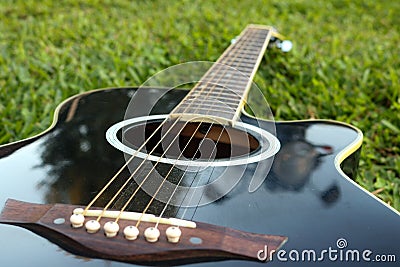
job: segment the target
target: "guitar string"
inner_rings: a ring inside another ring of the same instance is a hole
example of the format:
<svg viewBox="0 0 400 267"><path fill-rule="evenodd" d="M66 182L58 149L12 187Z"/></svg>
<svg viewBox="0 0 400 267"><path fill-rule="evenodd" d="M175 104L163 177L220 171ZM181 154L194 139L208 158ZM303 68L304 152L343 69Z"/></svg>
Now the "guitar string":
<svg viewBox="0 0 400 267"><path fill-rule="evenodd" d="M168 118L166 118L157 128L151 135L136 151L116 173L109 181L99 192L86 207L84 210L84 215L87 211L104 192L113 182L121 173L131 162L136 155L145 147L147 143L156 133L168 120Z"/></svg>
<svg viewBox="0 0 400 267"><path fill-rule="evenodd" d="M186 173L188 169L188 167L187 167L181 176L179 181L174 190L172 193L171 197L169 198L162 211L158 217L157 224L156 222L155 228L157 228L160 221L169 204L169 203L176 192L179 186L182 181L184 176ZM209 161L211 157L215 150L224 130L225 130L224 127L221 127L221 131L219 134L212 151L211 150ZM211 93L211 95L215 93L215 92L219 93L214 97L217 98L225 91L221 90L217 91L213 91L209 90L207 94L207 98ZM188 190L185 195L182 199L182 203L178 206L181 207L186 198L189 191L190 190ZM203 135L206 137L210 130L211 130L212 126L210 126L207 131L207 133ZM197 173L190 184L190 188L192 187L193 183L195 180ZM218 82L223 79L225 78L222 75L218 81ZM183 218L185 213L186 213L186 209L185 211L181 217L182 218ZM199 185L200 181L200 179L198 179L198 181L197 185ZM194 194L192 194L190 201L192 200ZM230 67L234 67L231 64ZM213 168L212 172L213 172L215 168ZM242 100L241 98L239 102ZM218 85L217 83L214 84ZM213 87L216 88L216 86Z"/></svg>
<svg viewBox="0 0 400 267"><path fill-rule="evenodd" d="M115 221L115 222L119 222L118 221L126 208L132 200L136 194L141 188L146 181L150 176L151 174L155 169L161 160L163 156L164 156L174 143L174 141L178 138L180 133L184 130L185 126L190 122L188 121L187 121L179 132L179 133L175 135L175 136L171 142L168 146L158 158L158 159L151 169L144 178L133 193L131 195L129 199L125 202L124 206L120 209L119 214ZM143 160L141 165L144 164L145 160L144 162ZM139 168L135 169L138 170L138 169Z"/></svg>
<svg viewBox="0 0 400 267"><path fill-rule="evenodd" d="M179 118L174 121L175 122L160 140L150 153L148 153L144 160L142 162L130 176L120 189L117 192L104 208L102 213L98 216L97 221L99 221L104 214L104 213L109 207L115 199L122 191L131 180L140 168L146 161L149 156L154 152L156 148L163 140L174 126L179 120ZM96 200L115 179L118 175L122 172L138 153L146 144L156 132L160 129L162 125L160 125L153 133L128 161L111 180L102 191L100 191L98 195L88 206L85 210L85 211L89 209L89 208ZM183 130L188 122L187 121L181 130L182 131ZM168 118L163 121L163 125L168 119ZM134 195L136 194L138 190L135 190ZM205 89L204 87L200 92ZM188 107L184 110L186 110L190 107ZM194 90L196 87L195 85ZM142 181L145 182L145 180ZM141 185L138 186L141 187ZM160 158L161 159L162 155Z"/></svg>
<svg viewBox="0 0 400 267"><path fill-rule="evenodd" d="M242 100L241 96L239 99L232 99L232 94L228 94L229 98L225 96L222 96L227 94L225 91L221 90L220 91L218 87L216 91L214 86L212 93L209 90L209 93L213 94L217 92L220 93L216 96L220 96L217 98L219 98L225 101L225 102L228 101L234 102L233 104L239 105ZM232 91L236 91L232 89L238 86L235 85L233 84L229 86L228 86ZM202 102L205 102L207 101L212 104L214 100L215 99L211 100L206 99L206 100ZM201 105L200 103L192 103L192 105L202 106ZM235 62L239 65L241 64L243 57L242 59L241 57L239 62ZM190 104L186 102L182 102L183 105L188 105ZM221 76L220 79L227 79L223 76ZM264 44L265 38L266 36L264 36L262 41L263 41ZM216 73L215 76L221 75L220 73ZM228 54L230 53L224 53L223 56ZM246 72L242 70L241 72L245 73ZM197 94L195 93L197 92L193 91L194 94ZM232 50L231 50L227 52L232 52ZM251 69L251 72L253 72L253 69ZM235 101L239 101L239 103L238 103ZM249 38L245 38L245 40L247 39ZM259 35L258 38L260 38ZM240 93L240 92L241 91L237 92ZM261 47L256 47L259 48Z"/></svg>
<svg viewBox="0 0 400 267"><path fill-rule="evenodd" d="M179 159L184 153L190 142L197 132L204 121L199 123L199 124L186 144L179 156L171 167L166 175L149 202L143 211L136 225L137 228L140 223L142 218L152 203L165 182L166 181L176 165L176 164ZM179 179L178 183L175 186L175 188L158 217L158 219L154 227L157 228L160 221L164 213L167 208L169 203L173 197L177 189L183 180L187 171L190 168L187 165ZM214 124L215 123L210 123L210 124L203 138L200 142L191 160L194 160L196 154L199 150L203 142L207 136ZM226 127L221 127L221 130L216 141L214 142L214 146L207 161L210 161L220 139ZM193 182L195 178L191 181ZM204 114L207 115L209 114Z"/></svg>
<svg viewBox="0 0 400 267"><path fill-rule="evenodd" d="M155 194L155 195L158 194L159 189L161 188L165 180L164 179L163 183L160 184L159 188ZM148 204L145 210L147 210L147 209L150 205L152 201L149 203ZM167 178L169 175L169 173L168 173L165 179L167 179ZM167 205L165 206L163 211L165 211L165 209L167 206ZM162 212L160 216L162 216L163 212ZM218 142L219 140L217 140L217 144ZM219 138L218 139L221 137L219 135ZM195 133L197 131L196 129ZM172 194L171 197L173 196ZM139 221L138 224L140 223ZM211 92L210 90L209 92ZM222 132L221 133L222 135Z"/></svg>
<svg viewBox="0 0 400 267"><path fill-rule="evenodd" d="M161 142L165 139L161 138L151 151L146 156L142 161L139 166L135 169L125 182L114 195L103 209L102 213L100 214L96 220L99 221L106 211L129 183L133 178L134 176L147 161L148 157L152 154L161 143ZM164 136L166 136L173 128L176 124L177 124L178 120L175 120L173 124L167 131ZM144 183L146 179L141 183L138 188ZM136 194L138 190L137 190L133 193ZM146 178L149 176L147 174ZM159 160L161 159L160 157Z"/></svg>
<svg viewBox="0 0 400 267"><path fill-rule="evenodd" d="M126 168L127 166L133 159L142 148L147 144L148 140L155 134L157 130L161 128L162 125L166 122L168 118L167 119L163 121L163 122L157 129L150 137L150 138L146 140L146 142L138 149L137 153L134 154L121 169L121 170L117 172L117 173L110 181L99 193L96 197L88 206L85 210L87 210L105 190L115 179L122 171L122 170ZM161 138L160 142L166 135L167 135L169 131ZM237 48L234 46L233 45L232 49L228 49L232 52L233 48ZM175 125L176 123L179 119L177 119L174 124ZM119 192L117 195L121 192L119 190ZM151 151L150 155L152 153ZM139 169L138 167L137 171ZM133 176L135 174L134 172ZM203 89L200 91L201 92ZM173 125L171 128L172 129ZM101 217L100 215L99 217ZM196 86L195 87L196 89Z"/></svg>
<svg viewBox="0 0 400 267"><path fill-rule="evenodd" d="M143 211L136 224L136 227L138 227L144 215L152 203L163 185L168 178L171 173L176 165L176 163L182 156L184 152L189 145L192 139L194 138L195 134L200 128L203 122L200 122L197 127L193 134L188 141L182 151L178 157L175 162L169 170L162 181L154 194L152 194L152 198L151 199L146 206ZM199 149L199 146L198 148L194 154L192 160L196 157L195 156Z"/></svg>
<svg viewBox="0 0 400 267"><path fill-rule="evenodd" d="M169 204L171 200L172 199L181 183L182 182L185 175L187 172L188 168L187 166L185 170L182 174L178 182L175 187L175 188L167 202L164 206L164 207L161 213L159 214L158 219L156 223L155 228L157 228L159 223ZM208 160L210 160L216 148L219 141L222 136L222 134L224 131L224 127L221 127L221 130L219 134L217 140L216 138L215 144L211 152L210 151L210 156ZM184 201L189 190L188 190L183 199L179 207L181 207ZM206 137L210 130L211 130L212 126L210 126L207 131L204 135ZM191 183L189 188L191 188L196 176L195 176ZM201 145L202 144L199 144L199 149ZM198 167L198 171L200 168L201 167ZM203 138L202 142L204 140ZM197 149L196 153L198 151Z"/></svg>
<svg viewBox="0 0 400 267"><path fill-rule="evenodd" d="M166 118L157 128L148 139L145 140L145 141L130 158L117 172L110 180L99 192L86 207L84 210L84 215L87 211L104 192L115 180L121 173L130 163L137 155L146 145L151 138L156 134L158 130L160 130L163 125L170 119ZM198 85L195 85L191 92L188 93L189 96L192 91L200 84L196 84ZM167 135L165 134L161 139L160 142ZM232 50L232 46L227 49L228 50ZM210 71L207 71L206 75ZM184 99L188 98L186 96ZM184 110L186 110L190 107L186 107L188 108ZM179 120L177 118L176 122ZM201 89L200 92L202 91Z"/></svg>
<svg viewBox="0 0 400 267"><path fill-rule="evenodd" d="M119 219L123 212L129 204L131 202L138 191L140 189L151 173L153 171L160 161L163 155L165 154L172 144L172 142L167 149L165 151L159 158L147 175L139 185L120 211L118 216L116 220L117 223ZM139 225L142 218L149 207L154 200L155 195L158 193L162 185L168 177L169 175L172 171L176 164L177 160L176 160L172 167L170 169L168 173L159 187L143 211L137 223L136 228ZM201 123L205 121L201 121L198 125L197 129L193 132L193 134L190 138L190 140L192 139L200 127ZM201 92L208 87L203 86L202 85L200 92ZM184 126L181 130L182 131L188 122L186 122ZM233 48L237 48L239 46L233 46ZM198 85L202 84L202 82L199 82ZM175 140L178 136L178 135L173 139ZM185 148L189 143L190 141L186 144ZM214 75L217 75L216 72L214 72ZM182 152L180 156L178 157L181 157L183 152Z"/></svg>
<svg viewBox="0 0 400 267"><path fill-rule="evenodd" d="M142 218L149 207L154 200L156 195L157 195L163 184L165 182L175 166L177 161L172 165L172 166L155 193L150 201L142 213L142 214L137 223L136 228L139 225ZM157 228L162 216L168 205L168 204L172 198L183 178L188 168L188 166L187 166L178 183L175 187L174 191L171 195L163 210L159 216L157 217L159 218L155 226L155 228ZM219 136L217 141L214 146L213 150L213 152L224 130L224 128L222 128L222 130ZM219 80L213 84L213 86L209 92L211 92L212 89L217 87ZM179 157L182 156L188 144L188 142L184 149L181 153ZM207 133L210 132L209 131L212 127L214 123L211 123L210 127L208 129ZM197 129L196 130L192 136L192 137L196 134ZM210 155L209 161L210 160L212 156L212 152ZM206 138L207 134L206 134L205 133L204 138ZM234 65L230 65L230 67L234 67ZM221 75L221 71L217 74ZM199 146L197 150L201 147ZM235 56L234 58L231 60L234 60Z"/></svg>
<svg viewBox="0 0 400 267"><path fill-rule="evenodd" d="M210 105L214 105L212 104L223 102L220 100L223 100L225 105L234 105L234 106L238 105L241 99L236 99L220 98L216 98L212 100L214 101L209 101L208 104ZM185 105L190 105L192 104L186 102L181 104L184 106ZM210 96L212 96L211 93ZM206 101L205 101L206 103L208 102ZM228 85L227 87L229 87ZM219 102L216 102L217 101Z"/></svg>
<svg viewBox="0 0 400 267"><path fill-rule="evenodd" d="M115 180L122 172L131 162L137 155L146 145L151 138L156 134L158 130L160 130L163 125L170 119L166 118L157 128L151 135L150 137L145 140L145 141L136 151L129 159L117 172L110 180L99 192L86 207L84 210L84 215L96 201L104 192ZM161 142L168 132L161 138L160 142ZM199 85L194 85L196 86L192 89L194 89ZM131 180L131 176L127 179ZM184 110L186 110L190 107L188 107ZM176 122L179 120L178 118ZM170 126L173 127L174 125ZM98 217L102 217L102 214L101 216ZM156 146L157 147L158 143Z"/></svg>
<svg viewBox="0 0 400 267"><path fill-rule="evenodd" d="M183 178L185 173L183 173L178 183L175 187L175 189L168 201L164 207L163 211L161 213L158 217L159 218L155 226L156 229L158 226L159 221L160 221L164 212L168 206L168 204L172 198L177 189ZM140 225L140 221L145 212L151 204L151 203L154 199L154 198L161 188L163 184L169 175L173 168L173 166L170 170L170 171L164 179L163 181L158 188L156 193L148 204L144 211L143 211L142 215L139 220L136 226ZM223 128L218 138L217 143L218 143L220 137L224 129ZM216 147L214 145L213 152ZM211 157L212 155L213 151L210 155ZM263 39L265 39L264 42L266 41L266 38ZM210 130L212 126L208 129ZM215 85L214 88L216 87ZM187 168L185 171L186 172ZM192 182L193 183L194 179ZM184 199L183 200L184 202Z"/></svg>
<svg viewBox="0 0 400 267"><path fill-rule="evenodd" d="M251 35L251 31L253 30L257 30L258 29L253 29L249 27L244 31L243 31L237 39L239 39L239 41L243 40L247 40L250 39L246 35ZM198 94L200 93L194 90L191 90L184 98L181 102L171 113L173 113L178 107L179 109L180 104L185 102L188 98L192 97L193 94ZM217 63L223 59L230 53L231 53L234 48L236 48L235 46L231 45L223 53L218 60ZM215 64L205 73L200 81L203 81L208 75L211 72L214 67L215 69ZM202 83L197 83L194 89L199 85ZM216 74L217 75L218 74L214 72L214 78Z"/></svg>
<svg viewBox="0 0 400 267"><path fill-rule="evenodd" d="M204 195L204 190L202 194L202 195L199 199L194 211L190 219L190 220L194 220L193 219L196 213L198 207ZM186 207L182 215L181 214L181 219L183 219L185 215L189 208L190 207ZM215 168L214 168L209 175L209 177L206 183L208 184L213 174ZM264 39L263 44L266 42L269 43L270 41L270 37L269 39L267 34ZM196 189L197 190L196 188L190 198L189 202L191 202L195 194ZM198 184L199 186L200 181L200 179L195 187L197 188Z"/></svg>
<svg viewBox="0 0 400 267"><path fill-rule="evenodd" d="M137 223L136 228L139 225L142 218L160 190L162 186L168 178L175 166L180 157L183 156L184 152L200 127L204 121L199 123L199 124L193 134L187 142L185 146L179 156L171 167L161 183L157 189L157 190L153 195L153 197L147 205ZM190 166L186 166L185 170L180 177L178 182L175 186L175 188L158 217L158 219L154 227L157 228L160 221L164 213L167 208L169 203L173 197L177 189L181 183L186 173ZM194 160L196 154L199 150L203 142L209 133L212 128L214 123L210 123L206 133L203 134L204 138L200 142L191 160ZM209 160L210 160L225 129L224 127L221 127L221 130L216 141L214 142L214 146L210 154ZM195 178L191 181L193 182Z"/></svg>

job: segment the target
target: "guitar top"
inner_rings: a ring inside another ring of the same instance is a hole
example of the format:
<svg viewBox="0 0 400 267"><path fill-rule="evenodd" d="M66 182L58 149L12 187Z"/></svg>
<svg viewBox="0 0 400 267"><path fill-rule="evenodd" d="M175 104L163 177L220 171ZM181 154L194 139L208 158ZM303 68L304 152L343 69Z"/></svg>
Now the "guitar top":
<svg viewBox="0 0 400 267"><path fill-rule="evenodd" d="M4 242L0 262L5 266L100 266L166 265L221 266L334 266L396 266L400 258L400 214L354 183L363 133L354 127L336 121L316 120L278 122L257 119L243 111L254 74L268 45L274 40L276 46L282 46L282 37L271 28L250 25L190 91L158 87L134 88L113 88L89 92L69 98L57 108L53 125L40 135L0 147L0 236Z"/></svg>

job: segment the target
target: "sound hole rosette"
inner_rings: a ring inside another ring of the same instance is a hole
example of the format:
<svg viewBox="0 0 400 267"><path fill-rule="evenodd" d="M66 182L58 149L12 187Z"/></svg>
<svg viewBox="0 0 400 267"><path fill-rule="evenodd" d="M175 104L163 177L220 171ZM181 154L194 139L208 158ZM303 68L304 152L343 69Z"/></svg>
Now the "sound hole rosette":
<svg viewBox="0 0 400 267"><path fill-rule="evenodd" d="M117 149L123 152L126 161L129 162L133 155L140 161L142 158L146 166L140 167L149 170L160 163L170 165L174 168L180 169L184 176L193 174L196 179L196 183L186 185L178 184L165 180L165 176L157 171L153 171L151 176L146 179L147 175L133 175L133 178L148 195L162 203L166 203L171 206L186 208L202 206L218 200L229 193L239 182L244 176L249 184L248 191L253 192L259 188L265 179L271 167L275 154L280 150L280 142L273 134L261 128L240 121L235 122L234 126L228 126L247 133L257 140L258 144L256 149L251 149L251 152L242 156L238 156L225 158L213 158L209 160L196 159L192 160L174 158L162 157L155 155L149 155L128 145L124 139L124 131L128 131L133 127L145 126L150 123L161 123L165 120L170 120L170 114L162 115L140 116L124 120L114 124L106 131L106 137L109 143ZM128 165L131 173L135 174L138 169L137 164L133 164L132 166ZM147 140L144 129L138 140ZM162 189L158 191L159 185L162 185Z"/></svg>
<svg viewBox="0 0 400 267"><path fill-rule="evenodd" d="M171 164L178 166L207 167L218 167L242 165L259 162L273 157L280 150L280 142L273 134L261 128L242 122L236 122L233 128L247 133L256 138L259 143L258 149L246 155L236 157L224 158L220 159L214 158L209 160L199 159L194 160L170 158L166 157L160 157L156 155L149 155L132 147L127 145L126 142L121 141L118 137L120 131L128 131L130 128L135 127L153 122L160 122L168 118L168 113L163 115L156 115L137 117L121 121L111 126L106 132L106 139L115 148L129 155L135 155L135 157L152 161L157 161L162 163Z"/></svg>

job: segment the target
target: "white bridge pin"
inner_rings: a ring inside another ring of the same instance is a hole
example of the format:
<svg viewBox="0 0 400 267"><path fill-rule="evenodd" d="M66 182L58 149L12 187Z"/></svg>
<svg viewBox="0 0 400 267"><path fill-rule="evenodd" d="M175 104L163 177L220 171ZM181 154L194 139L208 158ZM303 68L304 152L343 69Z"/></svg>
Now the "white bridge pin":
<svg viewBox="0 0 400 267"><path fill-rule="evenodd" d="M180 241L179 240L181 235L181 229L180 231L179 227L173 226L169 227L168 227L166 231L166 235L168 240L168 242L172 243L176 243Z"/></svg>
<svg viewBox="0 0 400 267"><path fill-rule="evenodd" d="M137 227L135 226L128 226L124 228L124 235L127 240L133 240L137 239L138 235L139 235L139 231Z"/></svg>
<svg viewBox="0 0 400 267"><path fill-rule="evenodd" d="M157 228L153 227L150 227L145 230L144 235L147 241L152 243L158 241L159 235L160 237L160 232Z"/></svg>
<svg viewBox="0 0 400 267"><path fill-rule="evenodd" d="M78 228L82 227L84 222L85 218L82 214L72 214L70 218L70 221L73 228Z"/></svg>
<svg viewBox="0 0 400 267"><path fill-rule="evenodd" d="M110 222L105 223L104 228L105 233L107 237L111 238L116 236L119 230L119 226L118 223L112 221L108 221Z"/></svg>
<svg viewBox="0 0 400 267"><path fill-rule="evenodd" d="M100 228L100 223L98 221L94 220L90 220L86 222L85 226L88 233L96 233Z"/></svg>

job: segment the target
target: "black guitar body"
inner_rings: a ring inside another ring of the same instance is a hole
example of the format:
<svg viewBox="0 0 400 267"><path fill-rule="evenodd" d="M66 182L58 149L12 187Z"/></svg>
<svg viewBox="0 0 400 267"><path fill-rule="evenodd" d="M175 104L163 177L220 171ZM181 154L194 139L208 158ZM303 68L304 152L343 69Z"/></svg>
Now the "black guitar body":
<svg viewBox="0 0 400 267"><path fill-rule="evenodd" d="M394 260L400 261L400 217L398 213L358 186L351 178L355 177L362 134L351 126L331 121L276 122L277 136L281 143L281 148L267 177L255 192L250 193L248 189L252 172L251 165L247 168L244 177L227 195L210 204L188 209L184 218L251 232L288 236L288 241L279 253L274 255L271 263L240 261L201 262L195 266L259 266L264 263L273 266L350 266L398 266ZM0 209L8 198L37 203L62 203L86 205L102 187L125 162L123 153L111 146L105 138L105 132L110 126L123 119L126 107L135 88L121 88L94 91L76 96L66 101L58 108L55 125L39 136L0 147ZM0 236L2 244L0 255L0 266L129 266L125 263L83 258L69 253L43 238L24 229L7 225L0 225ZM179 101L188 93L184 90L171 90L153 108L153 114L168 114ZM241 119L251 125L256 120L243 114ZM181 208L175 208L170 214L182 214ZM165 89L148 89L149 99L152 93ZM254 251L262 257L266 252ZM346 175L340 170L339 165Z"/></svg>

